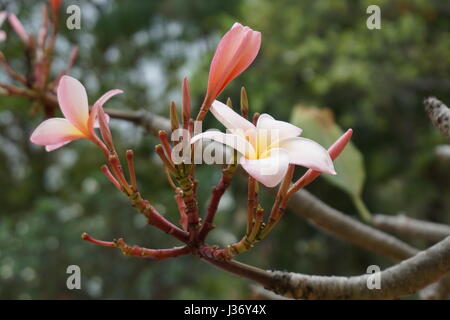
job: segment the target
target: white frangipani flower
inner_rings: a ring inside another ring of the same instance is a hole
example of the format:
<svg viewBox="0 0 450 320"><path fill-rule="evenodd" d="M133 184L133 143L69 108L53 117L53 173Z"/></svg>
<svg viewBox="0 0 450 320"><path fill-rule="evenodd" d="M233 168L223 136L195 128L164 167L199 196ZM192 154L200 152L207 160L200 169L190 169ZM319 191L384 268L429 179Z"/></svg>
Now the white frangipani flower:
<svg viewBox="0 0 450 320"><path fill-rule="evenodd" d="M214 116L226 127L230 133L223 133L219 131L208 131L194 136L190 142L194 143L201 139L207 139L216 141L231 147L238 151L241 155L239 162L249 175L266 186L271 187L278 185L286 174L289 164L299 165L325 173L336 174L332 161L326 149L317 143L309 139L297 137L302 133L301 129L289 123L276 120L268 114L261 114L255 126L249 121L238 114L226 105L216 100L210 109Z"/></svg>

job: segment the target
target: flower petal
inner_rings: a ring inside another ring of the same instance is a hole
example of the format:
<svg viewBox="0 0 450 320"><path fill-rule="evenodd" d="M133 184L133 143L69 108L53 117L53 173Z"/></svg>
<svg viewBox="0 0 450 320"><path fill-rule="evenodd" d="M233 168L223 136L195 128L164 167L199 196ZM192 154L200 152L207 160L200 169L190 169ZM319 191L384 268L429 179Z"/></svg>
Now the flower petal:
<svg viewBox="0 0 450 320"><path fill-rule="evenodd" d="M271 116L267 114L261 114L258 119L256 127L259 130L266 130L269 132L273 131L272 138L269 135L270 143L274 140L282 140L299 136L302 132L302 129L298 128L298 127L287 122L276 120Z"/></svg>
<svg viewBox="0 0 450 320"><path fill-rule="evenodd" d="M99 128L99 125L97 112L97 108L102 107L104 103L105 103L112 97L118 94L124 93L123 92L123 90L118 89L114 89L107 92L100 97L94 104L94 105L91 110L88 123L88 127L91 132L93 128ZM110 117L105 113L106 122L109 123Z"/></svg>
<svg viewBox="0 0 450 320"><path fill-rule="evenodd" d="M241 136L232 134L226 134L219 131L208 131L203 133L198 134L191 139L190 142L192 144L202 139L208 139L216 141L226 145L236 150L245 156L252 157L255 155L255 151L251 144Z"/></svg>
<svg viewBox="0 0 450 320"><path fill-rule="evenodd" d="M70 141L65 141L57 144L51 145L49 145L45 146L45 150L48 152L54 151L55 150L71 142L73 140L68 140Z"/></svg>
<svg viewBox="0 0 450 320"><path fill-rule="evenodd" d="M242 41L241 46L237 50L234 56L229 63L225 70L227 71L223 75L223 85L218 88L218 95L222 92L227 85L229 83L238 76L249 67L256 57L260 49L261 43L261 33L254 31L247 27L243 27L248 29L245 37Z"/></svg>
<svg viewBox="0 0 450 320"><path fill-rule="evenodd" d="M58 101L61 109L66 119L81 131L87 133L88 131L89 108L87 95L84 87L77 79L64 75L60 80L57 91Z"/></svg>
<svg viewBox="0 0 450 320"><path fill-rule="evenodd" d="M242 166L249 174L251 176L263 184L268 187L274 187L280 183L284 177L287 171L289 164L289 156L286 150L280 149L273 149L268 152L268 157L260 159L255 160L251 160L241 156L240 163Z"/></svg>
<svg viewBox="0 0 450 320"><path fill-rule="evenodd" d="M30 138L31 142L38 145L52 146L67 143L73 140L86 137L85 135L74 126L70 122L65 119L61 118L51 118L43 122L35 129Z"/></svg>
<svg viewBox="0 0 450 320"><path fill-rule="evenodd" d="M222 123L231 133L242 136L244 139L246 135L247 136L255 137L256 133L256 129L254 125L249 121L241 116L237 113L231 108L219 101L215 100L212 105L211 111L218 121Z"/></svg>
<svg viewBox="0 0 450 320"><path fill-rule="evenodd" d="M254 60L260 48L261 38L260 33L238 23L235 23L232 27L222 38L217 48L211 63L208 82L207 97L212 100L216 98L227 85L232 80L245 70Z"/></svg>
<svg viewBox="0 0 450 320"><path fill-rule="evenodd" d="M325 173L336 174L332 160L327 150L319 144L309 139L298 137L284 140L280 142L279 147L285 149L289 154L289 161L294 164L299 165L319 171Z"/></svg>
<svg viewBox="0 0 450 320"><path fill-rule="evenodd" d="M242 25L236 22L229 31L223 36L218 45L214 55L211 63L210 68L208 83L208 92L215 88L219 82L222 82L222 77L225 71L225 69L241 44L247 33ZM214 94L217 95L218 93Z"/></svg>

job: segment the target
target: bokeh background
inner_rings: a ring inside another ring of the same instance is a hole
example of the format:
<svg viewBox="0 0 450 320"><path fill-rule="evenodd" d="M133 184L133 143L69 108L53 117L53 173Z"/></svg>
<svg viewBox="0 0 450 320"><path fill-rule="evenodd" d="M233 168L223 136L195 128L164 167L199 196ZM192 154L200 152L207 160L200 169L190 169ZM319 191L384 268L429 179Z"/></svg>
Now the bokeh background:
<svg viewBox="0 0 450 320"><path fill-rule="evenodd" d="M433 0L347 1L319 0L250 0L80 1L64 0L62 7L62 20L54 72L64 67L72 44L79 45L79 60L71 73L86 85L91 102L108 89L124 88L125 94L110 100L107 107L121 109L147 109L167 117L169 100L180 102L181 79L187 75L191 81L193 105L199 106L205 90L210 60L220 37L236 20L263 33L262 49L252 66L228 87L221 97L238 101L240 87L246 85L252 111L268 112L279 119L289 120L301 105L331 109L340 128L354 128L353 143L362 155L364 181L361 196L370 211L391 214L402 212L417 218L446 223L450 223L450 166L436 159L433 148L446 140L431 125L423 109L422 98L433 94L450 104L450 1ZM43 119L42 113L32 114L30 102L23 99L0 96L0 298L5 299L225 299L250 297L250 282L216 269L190 256L159 262L122 256L118 250L94 246L79 239L82 231L104 240L123 237L130 243L156 248L177 245L176 241L146 224L144 220L110 184L99 170L104 158L88 141L78 141L50 154L28 141L31 132ZM280 269L320 275L351 275L365 273L368 265L389 266L390 261L333 238L313 228L300 218L289 212L269 237L238 259L265 269ZM139 183L145 196L170 219L177 220L172 194L153 151L157 139L128 124L113 119L112 128L119 151L131 147L136 151ZM224 245L239 239L245 229L245 182L235 178L235 183L225 195L217 217L218 228L211 233L209 242ZM325 202L358 219L357 209L348 193L321 178L307 189ZM30 32L38 30L42 1L0 1L1 8L15 12ZM211 188L220 177L220 167L198 167L199 201L204 212ZM0 47L16 70L23 70L23 45L5 23L8 39ZM82 13L81 30L65 29L65 8L71 4L79 5ZM66 267L73 264L80 265L82 273L82 290L66 289ZM382 30L368 30L366 8L372 4L380 5L382 15ZM219 127L218 123L209 115L205 127ZM265 206L270 206L272 194L265 193ZM423 248L428 244L414 239L413 244ZM7 78L2 69L0 80Z"/></svg>

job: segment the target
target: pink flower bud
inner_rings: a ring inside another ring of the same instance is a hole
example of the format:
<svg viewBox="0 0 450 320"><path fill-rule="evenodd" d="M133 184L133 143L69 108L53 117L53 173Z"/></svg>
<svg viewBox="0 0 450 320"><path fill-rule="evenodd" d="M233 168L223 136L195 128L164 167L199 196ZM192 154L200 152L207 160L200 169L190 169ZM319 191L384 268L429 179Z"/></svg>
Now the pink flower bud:
<svg viewBox="0 0 450 320"><path fill-rule="evenodd" d="M211 104L230 82L243 72L252 63L259 51L261 43L261 33L253 30L245 25L245 27L236 22L231 29L223 36L217 48L211 63L208 82L208 87L202 109L196 120L202 120L208 111Z"/></svg>

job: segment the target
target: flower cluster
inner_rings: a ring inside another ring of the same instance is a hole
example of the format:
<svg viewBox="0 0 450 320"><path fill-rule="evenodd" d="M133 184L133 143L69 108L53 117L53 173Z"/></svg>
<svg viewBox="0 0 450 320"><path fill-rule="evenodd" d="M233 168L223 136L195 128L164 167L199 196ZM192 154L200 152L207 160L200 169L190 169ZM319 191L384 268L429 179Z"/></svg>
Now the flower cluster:
<svg viewBox="0 0 450 320"><path fill-rule="evenodd" d="M173 154L179 141L169 141L169 133L161 130L158 135L161 143L154 149L162 161L167 178L174 191L180 217L179 227L165 218L140 194L134 167L134 153L130 149L126 153L129 180L126 178L115 147L109 126L109 118L103 109L103 104L113 96L123 92L118 89L108 91L89 108L86 90L78 80L66 75L60 78L55 97L64 117L47 119L36 128L30 138L31 142L45 147L47 151L53 151L74 140L84 138L90 140L101 149L107 159L102 171L115 187L126 195L133 207L146 216L148 223L180 240L186 246L168 249L148 249L143 247L129 246L121 239L110 242L98 240L86 234L81 237L85 240L99 245L120 248L125 255L162 259L189 254L194 254L206 260L219 261L229 260L236 255L249 249L268 234L283 216L288 198L299 189L310 183L322 173L336 174L332 160L340 154L350 139L352 131L348 131L328 150L311 140L301 137L302 129L284 121L276 120L268 114L254 114L249 122L249 104L245 88L241 92L241 114L216 99L230 82L250 66L258 54L261 44L261 34L236 22L220 41L211 63L206 94L196 117L191 117L191 105L188 79L184 79L182 86L182 114L180 123L176 106L172 101L170 108L170 121L172 133L181 128L188 133L183 142L190 151L202 140L211 140L234 149L234 161L223 166L222 177L213 191L204 219L200 219L196 193L198 182L195 177L195 163L190 156L182 162L174 161ZM230 184L239 165L248 173L247 231L241 240L222 249L206 244L205 239L214 226L213 222L220 199ZM266 222L263 208L258 201L258 182L270 188L280 185L277 196ZM209 112L227 128L227 134L216 130L194 134L194 119L202 121ZM294 171L297 165L310 168L301 178L292 182ZM95 131L98 127L101 135ZM58 1L51 1L57 6Z"/></svg>

